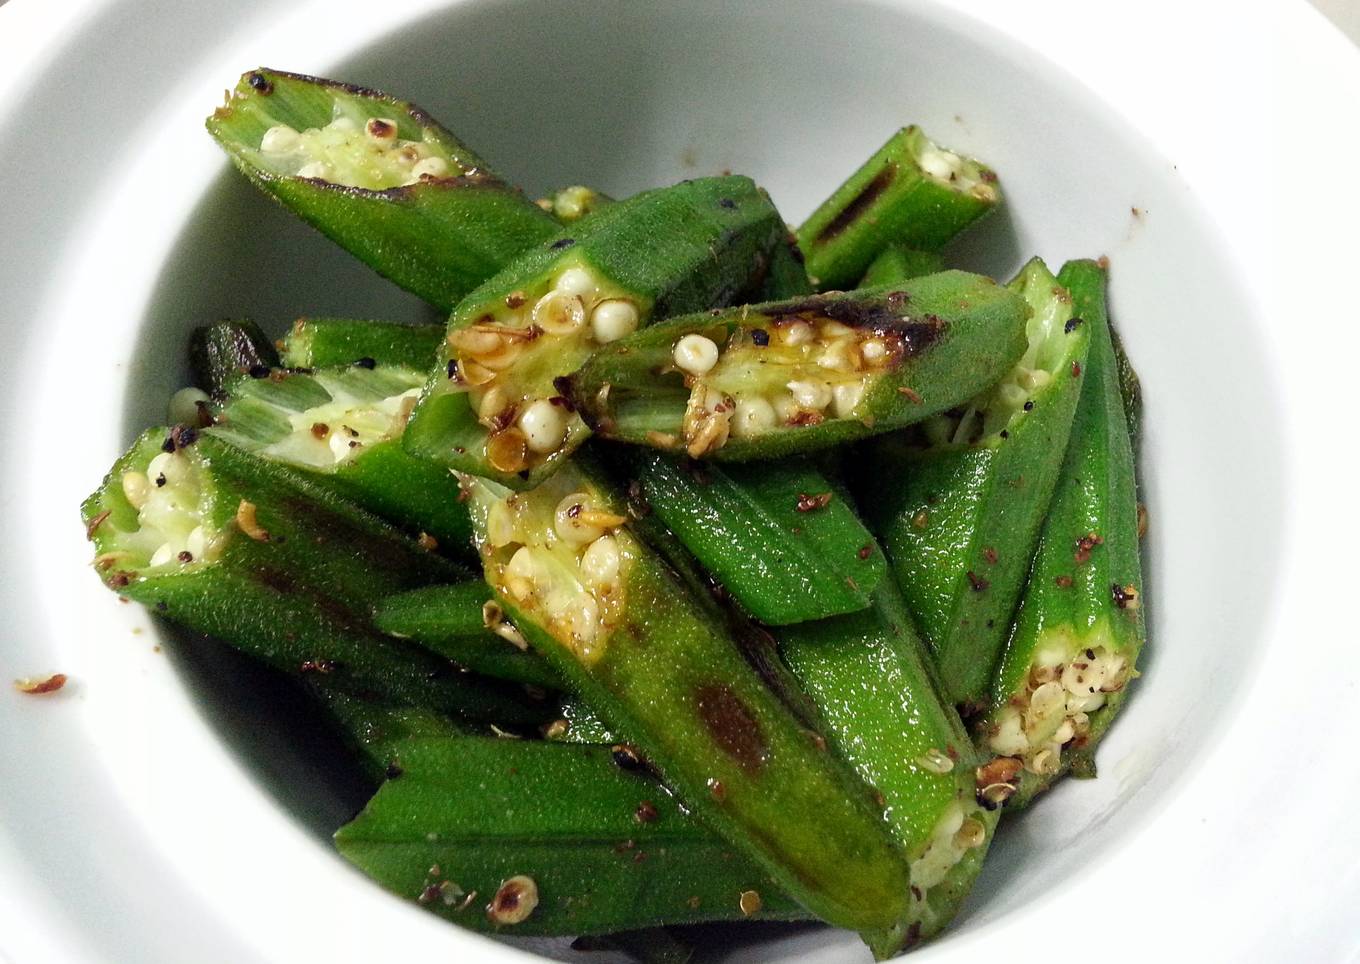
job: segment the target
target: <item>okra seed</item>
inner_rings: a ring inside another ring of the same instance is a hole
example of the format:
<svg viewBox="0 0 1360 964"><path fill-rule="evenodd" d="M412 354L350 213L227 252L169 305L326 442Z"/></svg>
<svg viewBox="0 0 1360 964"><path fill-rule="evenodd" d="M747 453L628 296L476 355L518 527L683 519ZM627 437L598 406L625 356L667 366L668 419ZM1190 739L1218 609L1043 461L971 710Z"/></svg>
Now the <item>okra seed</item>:
<svg viewBox="0 0 1360 964"><path fill-rule="evenodd" d="M549 453L557 450L565 439L567 431L567 422L563 410L546 399L537 399L527 406L519 418L518 424L526 439L529 450L541 454Z"/></svg>
<svg viewBox="0 0 1360 964"><path fill-rule="evenodd" d="M777 418L774 406L763 398L757 396L752 398L739 398L736 402L735 410L731 424L731 431L734 436L741 438L757 435L774 427Z"/></svg>
<svg viewBox="0 0 1360 964"><path fill-rule="evenodd" d="M1030 744L1024 734L1021 715L1013 708L1008 706L1000 713L995 732L991 735L988 742L991 749L999 755L1008 756L1019 754L1025 751Z"/></svg>
<svg viewBox="0 0 1360 964"><path fill-rule="evenodd" d="M861 354L865 361L873 363L885 359L887 355L887 348L883 341L876 339L870 339L861 346Z"/></svg>
<svg viewBox="0 0 1360 964"><path fill-rule="evenodd" d="M818 381L802 381L796 380L788 382L787 387L792 394L794 399L801 407L816 410L824 409L832 400L832 392L830 387L827 383Z"/></svg>
<svg viewBox="0 0 1360 964"><path fill-rule="evenodd" d="M172 424L182 424L195 425L199 424L199 404L209 402L209 395L196 387L187 387L179 390L170 399L167 412L169 420Z"/></svg>
<svg viewBox="0 0 1360 964"><path fill-rule="evenodd" d="M950 757L937 748L931 748L917 759L918 764L928 771L938 774L946 774L953 770L954 762Z"/></svg>
<svg viewBox="0 0 1360 964"><path fill-rule="evenodd" d="M580 567L588 585L595 587L611 586L617 582L621 563L621 557L616 540L610 535L602 535L588 546L581 559Z"/></svg>
<svg viewBox="0 0 1360 964"><path fill-rule="evenodd" d="M1054 715L1063 712L1067 702L1067 696L1062 685L1056 681L1043 684L1032 694L1026 716L1026 729L1035 729L1043 726L1052 719Z"/></svg>
<svg viewBox="0 0 1360 964"><path fill-rule="evenodd" d="M581 267L577 266L566 269L557 279L554 285L554 290L565 296L584 298L595 295L596 283L589 271Z"/></svg>
<svg viewBox="0 0 1360 964"><path fill-rule="evenodd" d="M638 309L632 302L622 299L611 299L602 302L595 307L591 313L591 323L593 335L598 342L605 344L618 340L636 331L640 317Z"/></svg>
<svg viewBox="0 0 1360 964"><path fill-rule="evenodd" d="M699 334L690 334L681 338L674 347L673 356L675 363L680 369L690 374L704 375L716 365L719 353L717 346L711 339Z"/></svg>
<svg viewBox="0 0 1360 964"><path fill-rule="evenodd" d="M164 565L171 561L175 553L169 542L163 544L151 555L148 565L154 567Z"/></svg>
<svg viewBox="0 0 1360 964"><path fill-rule="evenodd" d="M512 512L506 502L501 500L494 503L488 511L487 520L487 538L492 547L501 548L511 543L514 539L514 521Z"/></svg>
<svg viewBox="0 0 1360 964"><path fill-rule="evenodd" d="M783 340L786 345L795 347L806 343L812 340L813 332L811 326L804 322L799 321L788 325L783 332Z"/></svg>
<svg viewBox="0 0 1360 964"><path fill-rule="evenodd" d="M397 124L395 120L383 118L370 118L365 125L365 132L369 138L381 144L390 144L396 140L397 134Z"/></svg>
<svg viewBox="0 0 1360 964"><path fill-rule="evenodd" d="M207 544L206 534L202 526L195 526L189 533L186 539L186 550L196 559L202 558L206 550Z"/></svg>
<svg viewBox="0 0 1360 964"><path fill-rule="evenodd" d="M585 522L581 517L590 507L589 496L581 491L569 495L560 501L555 511L554 528L558 535L569 544L584 545L594 541L603 535L603 529Z"/></svg>
<svg viewBox="0 0 1360 964"><path fill-rule="evenodd" d="M965 817L962 807L957 801L951 801L942 814L933 832L933 836L942 839L952 838L962 827Z"/></svg>
<svg viewBox="0 0 1360 964"><path fill-rule="evenodd" d="M981 846L986 841L986 830L984 825L978 820L974 818L969 818L964 821L953 839L955 846L961 849L971 849Z"/></svg>
<svg viewBox="0 0 1360 964"><path fill-rule="evenodd" d="M297 173L298 177L306 179L315 179L328 180L331 178L333 169L329 163L321 161L311 161L300 168Z"/></svg>
<svg viewBox="0 0 1360 964"><path fill-rule="evenodd" d="M788 422L794 418L801 409L791 394L780 394L772 404L779 422Z"/></svg>
<svg viewBox="0 0 1360 964"><path fill-rule="evenodd" d="M951 152L938 149L928 149L923 151L918 159L919 165L924 172L935 178L942 180L949 180L957 176L961 168L961 160L959 156Z"/></svg>
<svg viewBox="0 0 1360 964"><path fill-rule="evenodd" d="M845 338L854 335L854 329L842 323L833 320L829 320L822 323L820 329L820 333L823 338L834 339Z"/></svg>
<svg viewBox="0 0 1360 964"><path fill-rule="evenodd" d="M836 416L840 418L849 418L862 399L866 388L862 382L838 384L833 390L833 409Z"/></svg>
<svg viewBox="0 0 1360 964"><path fill-rule="evenodd" d="M493 419L503 411L509 403L508 394L499 386L492 386L484 394L478 406L478 416L481 421L488 422Z"/></svg>
<svg viewBox="0 0 1360 964"><path fill-rule="evenodd" d="M265 153L286 153L296 150L301 144L301 136L298 131L287 125L275 125L266 130L262 138L260 148Z"/></svg>
<svg viewBox="0 0 1360 964"><path fill-rule="evenodd" d="M752 890L741 892L739 899L739 908L744 916L749 917L754 915L760 911L762 907L762 900L759 892Z"/></svg>
<svg viewBox="0 0 1360 964"><path fill-rule="evenodd" d="M486 443L486 453L488 462L497 470L503 472L518 472L526 468L527 440L523 432L518 427L510 427L493 435Z"/></svg>
<svg viewBox="0 0 1360 964"><path fill-rule="evenodd" d="M449 168L447 161L439 157L428 157L416 162L412 169L412 176L417 179L423 176L438 177L443 177L447 175Z"/></svg>
<svg viewBox="0 0 1360 964"><path fill-rule="evenodd" d="M585 308L580 296L565 293L560 290L554 290L543 296L532 308L532 319L535 324L549 334L569 334L585 323Z"/></svg>
<svg viewBox="0 0 1360 964"><path fill-rule="evenodd" d="M131 506L136 509L140 509L145 505L151 489L150 481L146 474L134 471L124 472L121 480L123 494Z"/></svg>
<svg viewBox="0 0 1360 964"><path fill-rule="evenodd" d="M342 115L333 119L328 125L326 129L337 133L346 134L355 133L358 129L357 124L351 117Z"/></svg>
<svg viewBox="0 0 1360 964"><path fill-rule="evenodd" d="M505 880L498 889L487 908L488 919L493 923L499 925L514 925L522 922L530 916L538 905L539 897L537 885L533 879L524 875L518 875Z"/></svg>
<svg viewBox="0 0 1360 964"><path fill-rule="evenodd" d="M1067 744L1075 735L1075 725L1071 719L1065 719L1053 736L1053 742L1059 745Z"/></svg>

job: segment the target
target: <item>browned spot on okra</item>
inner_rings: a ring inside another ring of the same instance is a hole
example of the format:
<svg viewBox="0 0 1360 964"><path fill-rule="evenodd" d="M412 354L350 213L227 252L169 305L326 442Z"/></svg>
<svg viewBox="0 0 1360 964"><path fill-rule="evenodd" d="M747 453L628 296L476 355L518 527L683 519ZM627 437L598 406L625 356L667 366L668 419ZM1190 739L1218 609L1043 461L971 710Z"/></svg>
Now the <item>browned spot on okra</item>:
<svg viewBox="0 0 1360 964"><path fill-rule="evenodd" d="M611 747L612 761L622 769L628 771L639 771L646 768L646 763L634 747L628 744L616 744Z"/></svg>
<svg viewBox="0 0 1360 964"><path fill-rule="evenodd" d="M898 174L897 163L889 163L881 170L870 181L817 235L815 243L819 244L832 240L856 222L887 188L891 186Z"/></svg>
<svg viewBox="0 0 1360 964"><path fill-rule="evenodd" d="M831 492L814 494L798 493L796 507L799 512L806 513L822 509L829 505L833 497Z"/></svg>
<svg viewBox="0 0 1360 964"><path fill-rule="evenodd" d="M1073 577L1069 575L1060 575L1055 578L1055 584L1060 588L1071 588L1074 582Z"/></svg>
<svg viewBox="0 0 1360 964"><path fill-rule="evenodd" d="M636 808L634 816L638 823L647 824L655 822L658 818L659 814L657 809L653 802L649 800L642 800Z"/></svg>
<svg viewBox="0 0 1360 964"><path fill-rule="evenodd" d="M718 745L748 772L758 771L768 759L769 750L758 722L745 702L724 684L706 684L695 689L695 696L698 715Z"/></svg>
<svg viewBox="0 0 1360 964"><path fill-rule="evenodd" d="M995 548L989 546L984 548L982 552L983 559L989 564L996 564L998 560L998 554Z"/></svg>
<svg viewBox="0 0 1360 964"><path fill-rule="evenodd" d="M857 557L861 560L868 560L872 554L873 550L871 545L866 544L857 551Z"/></svg>
<svg viewBox="0 0 1360 964"><path fill-rule="evenodd" d="M922 396L912 388L905 386L898 386L897 392L914 404L922 404L923 400Z"/></svg>
<svg viewBox="0 0 1360 964"><path fill-rule="evenodd" d="M111 510L104 510L91 518L86 525L86 534L87 540L93 540L95 533L102 524L108 519L111 514Z"/></svg>
<svg viewBox="0 0 1360 964"><path fill-rule="evenodd" d="M1103 544L1103 537L1094 532L1090 532L1077 540L1075 547L1074 560L1077 564L1084 564L1090 560L1092 551L1097 547Z"/></svg>
<svg viewBox="0 0 1360 964"><path fill-rule="evenodd" d="M1132 610L1137 608L1139 595L1136 587L1131 583L1122 586L1114 582L1111 586L1111 592L1114 603L1120 610Z"/></svg>
<svg viewBox="0 0 1360 964"><path fill-rule="evenodd" d="M972 590L976 592L980 592L985 590L990 586L990 582L985 578L976 574L974 571L970 570L965 573Z"/></svg>

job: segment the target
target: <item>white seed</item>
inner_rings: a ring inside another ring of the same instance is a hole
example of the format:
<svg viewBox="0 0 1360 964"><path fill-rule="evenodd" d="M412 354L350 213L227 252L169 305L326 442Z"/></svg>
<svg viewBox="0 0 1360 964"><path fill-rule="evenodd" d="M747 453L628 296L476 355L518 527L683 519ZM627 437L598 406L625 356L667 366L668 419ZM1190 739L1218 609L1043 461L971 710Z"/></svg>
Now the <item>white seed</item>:
<svg viewBox="0 0 1360 964"><path fill-rule="evenodd" d="M710 338L697 334L690 334L681 338L676 344L673 351L673 357L676 364L681 370L694 375L702 375L711 370L717 362L719 353L717 345Z"/></svg>
<svg viewBox="0 0 1360 964"><path fill-rule="evenodd" d="M959 830L964 822L965 816L961 805L956 801L951 801L945 810L933 831L933 836L942 839L952 838Z"/></svg>
<svg viewBox="0 0 1360 964"><path fill-rule="evenodd" d="M837 384L833 390L833 411L837 418L849 418L864 396L865 386L862 382Z"/></svg>
<svg viewBox="0 0 1360 964"><path fill-rule="evenodd" d="M974 818L969 818L964 821L959 830L954 836L953 843L959 849L971 849L981 846L986 840L986 829L982 822Z"/></svg>
<svg viewBox="0 0 1360 964"><path fill-rule="evenodd" d="M1054 752L1051 747L1045 747L1026 762L1026 768L1035 774L1043 776L1055 774L1059 768L1059 754Z"/></svg>
<svg viewBox="0 0 1360 964"><path fill-rule="evenodd" d="M1053 736L1052 741L1060 746L1066 743L1075 737L1075 726L1071 719L1065 719Z"/></svg>
<svg viewBox="0 0 1360 964"><path fill-rule="evenodd" d="M188 534L185 547L195 560L201 559L207 551L207 539L206 534L202 526L195 526Z"/></svg>
<svg viewBox="0 0 1360 964"><path fill-rule="evenodd" d="M600 612L598 603L591 594L583 594L569 607L564 615L563 620L574 639L580 643L590 643L597 637L600 626Z"/></svg>
<svg viewBox="0 0 1360 964"><path fill-rule="evenodd" d="M833 320L829 320L822 323L820 329L820 333L823 338L836 339L848 337L854 334L854 329L842 323Z"/></svg>
<svg viewBox="0 0 1360 964"><path fill-rule="evenodd" d="M1074 694L1087 694L1102 687L1105 680L1104 662L1099 659L1088 660L1082 655L1069 664L1063 672L1061 681L1065 689Z"/></svg>
<svg viewBox="0 0 1360 964"><path fill-rule="evenodd" d="M804 322L799 321L788 325L783 331L783 340L786 345L797 346L810 342L814 334L811 326Z"/></svg>
<svg viewBox="0 0 1360 964"><path fill-rule="evenodd" d="M887 348L884 342L878 339L870 339L861 345L861 354L865 361L871 363L880 361L887 357Z"/></svg>
<svg viewBox="0 0 1360 964"><path fill-rule="evenodd" d="M296 176L301 178L329 180L332 175L332 168L329 163L321 161L311 161L301 167L298 171Z"/></svg>
<svg viewBox="0 0 1360 964"><path fill-rule="evenodd" d="M1020 373L1018 380L1022 388L1031 392L1038 390L1048 384L1052 380L1049 372L1043 369L1026 369Z"/></svg>
<svg viewBox="0 0 1360 964"><path fill-rule="evenodd" d="M487 538L492 547L501 548L511 543L514 539L514 517L509 505L503 500L497 500L488 511L487 520Z"/></svg>
<svg viewBox="0 0 1360 964"><path fill-rule="evenodd" d="M594 295L597 287L594 278L587 269L576 266L567 269L558 277L554 285L554 290L568 297L575 297L586 298Z"/></svg>
<svg viewBox="0 0 1360 964"><path fill-rule="evenodd" d="M495 925L514 925L522 922L530 916L539 903L538 889L535 881L528 876L518 875L503 881L487 908L487 917Z"/></svg>
<svg viewBox="0 0 1360 964"><path fill-rule="evenodd" d="M954 762L948 755L937 748L932 747L916 760L919 765L930 772L938 774L946 774L953 770Z"/></svg>
<svg viewBox="0 0 1360 964"><path fill-rule="evenodd" d="M763 398L757 396L750 398L739 398L736 402L734 414L730 424L730 431L733 436L741 438L757 435L774 427L777 419L773 405Z"/></svg>
<svg viewBox="0 0 1360 964"><path fill-rule="evenodd" d="M265 153L288 153L298 148L301 144L301 135L292 127L285 125L278 125L268 128L262 138L260 148Z"/></svg>
<svg viewBox="0 0 1360 964"><path fill-rule="evenodd" d="M557 289L543 296L532 308L532 321L549 334L568 334L585 324L585 308L580 296L566 294Z"/></svg>
<svg viewBox="0 0 1360 964"><path fill-rule="evenodd" d="M186 458L176 453L162 452L153 458L148 465L146 476L150 482L155 483L163 475L165 479L165 485L173 488L181 484L188 478L189 470Z"/></svg>
<svg viewBox="0 0 1360 964"><path fill-rule="evenodd" d="M332 131L340 133L352 133L358 130L357 124L351 117L342 115L335 118L328 124L326 129Z"/></svg>
<svg viewBox="0 0 1360 964"><path fill-rule="evenodd" d="M1001 385L998 389L998 399L1002 405L1008 408L1015 409L1022 407L1028 397L1027 392L1018 385L1008 382Z"/></svg>
<svg viewBox="0 0 1360 964"><path fill-rule="evenodd" d="M1025 728L1032 740L1046 736L1056 730L1065 712L1067 701L1067 695L1060 683L1055 681L1043 684L1031 694L1030 703L1025 714Z"/></svg>
<svg viewBox="0 0 1360 964"><path fill-rule="evenodd" d="M1081 713L1090 713L1102 707L1106 700L1106 694L1099 691L1093 694L1081 695L1074 694L1067 701L1067 711L1072 714Z"/></svg>
<svg viewBox="0 0 1360 964"><path fill-rule="evenodd" d="M170 562L174 557L174 551L170 543L165 542L151 555L148 565L154 567L164 565Z"/></svg>
<svg viewBox="0 0 1360 964"><path fill-rule="evenodd" d="M817 381L791 381L787 385L795 401L803 408L818 410L825 408L832 401L832 393L828 383Z"/></svg>
<svg viewBox="0 0 1360 964"><path fill-rule="evenodd" d="M478 418L484 422L489 421L504 410L509 403L508 394L499 386L493 386L484 393L478 408Z"/></svg>
<svg viewBox="0 0 1360 964"><path fill-rule="evenodd" d="M948 151L937 149L926 149L920 155L918 162L922 170L933 177L944 180L948 180L957 175L961 167L961 160L958 155Z"/></svg>
<svg viewBox="0 0 1360 964"><path fill-rule="evenodd" d="M412 169L412 176L417 179L423 176L442 177L449 172L449 164L441 157L427 157L417 162Z"/></svg>
<svg viewBox="0 0 1360 964"><path fill-rule="evenodd" d="M134 471L129 471L124 473L121 480L123 494L131 506L136 509L140 509L146 504L151 488L150 482L146 474Z"/></svg>
<svg viewBox="0 0 1360 964"><path fill-rule="evenodd" d="M391 144L397 139L397 123L394 119L380 118L370 118L365 125L365 132L370 139L382 144Z"/></svg>
<svg viewBox="0 0 1360 964"><path fill-rule="evenodd" d="M593 335L597 341L603 344L615 341L633 333L637 329L640 317L638 309L632 302L621 299L610 299L600 303L592 310L590 318Z"/></svg>
<svg viewBox="0 0 1360 964"><path fill-rule="evenodd" d="M992 185L984 182L979 182L972 187L969 191L971 195L985 203L992 203L996 201L997 197L997 191Z"/></svg>
<svg viewBox="0 0 1360 964"><path fill-rule="evenodd" d="M800 408L797 402L791 394L781 394L774 399L773 407L779 421L784 424L794 418L799 413Z"/></svg>
<svg viewBox="0 0 1360 964"><path fill-rule="evenodd" d="M581 559L580 567L587 585L594 587L612 587L617 581L621 563L621 557L616 540L610 535L603 535L588 546Z"/></svg>
<svg viewBox="0 0 1360 964"><path fill-rule="evenodd" d="M334 459L338 462L348 457L358 446L351 446L349 442L356 441L347 432L335 431L330 434L326 442Z"/></svg>
<svg viewBox="0 0 1360 964"><path fill-rule="evenodd" d="M581 517L588 514L591 507L589 497L586 493L577 492L569 495L560 501L555 511L554 522L555 531L566 542L576 545L583 545L593 542L602 536L603 528L585 523Z"/></svg>
<svg viewBox="0 0 1360 964"><path fill-rule="evenodd" d="M505 568L505 575L526 581L532 585L536 579L538 571L538 565L533 552L528 546L521 546L512 556Z"/></svg>
<svg viewBox="0 0 1360 964"><path fill-rule="evenodd" d="M168 404L167 413L169 421L173 424L182 424L195 425L199 424L199 403L205 403L209 401L209 396L200 389L193 387L187 387L179 390L172 396Z"/></svg>
<svg viewBox="0 0 1360 964"><path fill-rule="evenodd" d="M1000 713L996 723L996 732L990 736L988 744L995 753L1002 756L1011 756L1020 754L1029 748L1029 742L1024 733L1021 714L1013 707L1007 706Z"/></svg>
<svg viewBox="0 0 1360 964"><path fill-rule="evenodd" d="M563 409L546 399L537 399L527 406L519 417L518 422L519 427L526 437L528 449L540 454L555 452L562 444L567 435L567 421Z"/></svg>
<svg viewBox="0 0 1360 964"><path fill-rule="evenodd" d="M817 359L818 366L827 370L846 372L855 370L857 363L854 353L854 344L848 341L840 340L833 343L825 349Z"/></svg>

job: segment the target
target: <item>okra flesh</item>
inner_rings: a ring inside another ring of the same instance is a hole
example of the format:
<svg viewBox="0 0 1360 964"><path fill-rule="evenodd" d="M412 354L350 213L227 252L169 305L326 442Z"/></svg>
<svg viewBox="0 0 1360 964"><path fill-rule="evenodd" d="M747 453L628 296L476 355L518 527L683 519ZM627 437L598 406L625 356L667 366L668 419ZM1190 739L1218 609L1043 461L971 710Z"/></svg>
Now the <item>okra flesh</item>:
<svg viewBox="0 0 1360 964"><path fill-rule="evenodd" d="M864 274L875 257L890 243L927 251L937 251L968 226L1000 204L1000 193L995 174L985 165L935 144L916 126L901 129L820 206L797 231L799 245L805 257L806 270L819 291L851 288Z"/></svg>
<svg viewBox="0 0 1360 964"><path fill-rule="evenodd" d="M798 460L747 465L687 465L660 453L643 452L635 461L635 477L649 506L743 610L767 625L795 623L863 609L870 605L870 595L886 572L886 559L845 498L837 498L830 483L812 465Z"/></svg>
<svg viewBox="0 0 1360 964"><path fill-rule="evenodd" d="M334 836L341 854L388 890L464 927L511 936L600 934L668 924L752 918L774 920L806 919L805 911L778 889L769 876L689 815L654 778L620 769L607 747L468 737L406 741L392 753L401 776L386 782L362 813ZM490 909L505 881L528 878L537 901L526 918L511 922ZM760 893L760 907L747 916L739 901L744 892Z"/></svg>
<svg viewBox="0 0 1360 964"><path fill-rule="evenodd" d="M599 436L702 458L745 462L815 451L917 422L956 406L996 382L1025 352L1024 318L1028 309L1021 297L980 275L949 271L882 288L716 311L673 319L598 350L570 380L571 399Z"/></svg>
<svg viewBox="0 0 1360 964"><path fill-rule="evenodd" d="M225 102L207 121L208 130L253 183L390 280L445 310L527 248L557 232L556 219L490 173L485 163L418 107L376 91L266 68L245 73Z"/></svg>
<svg viewBox="0 0 1360 964"><path fill-rule="evenodd" d="M452 585L425 587L385 598L375 606L374 621L378 628L389 635L411 640L459 665L488 677L558 690L564 689L561 677L533 652L515 626L506 619L485 583L481 579Z"/></svg>
<svg viewBox="0 0 1360 964"><path fill-rule="evenodd" d="M420 371L364 360L363 364L303 371L257 370L230 383L228 403L218 413L208 432L267 460L294 468L415 534L424 533L452 555L469 554L471 530L466 508L460 501L457 480L444 469L406 454L399 439L426 377Z"/></svg>
<svg viewBox="0 0 1360 964"><path fill-rule="evenodd" d="M859 931L878 953L891 953L904 939L909 883L904 862L856 777L826 753L763 683L708 607L690 597L671 571L629 531L623 506L577 460L531 492L516 494L485 480L467 478L474 525L480 539L486 578L521 632L609 725L637 742L637 749L707 824L762 865L790 895L827 922Z"/></svg>
<svg viewBox="0 0 1360 964"><path fill-rule="evenodd" d="M916 624L929 643L947 700L974 710L987 704L992 676L1018 602L1061 463L1081 387L1089 335L1084 325L1072 322L1070 297L1038 259L1029 263L1012 284L1033 308L1024 326L1027 347L1018 363L995 385L952 411L931 418L909 432L883 439L866 453L861 502L882 541Z"/></svg>
<svg viewBox="0 0 1360 964"><path fill-rule="evenodd" d="M598 347L621 339L656 318L730 303L749 289L758 267L768 255L782 227L767 197L748 178L722 177L690 181L611 204L570 227L557 240L537 246L469 296L450 317L447 345L405 434L407 450L420 457L517 488L530 487L550 475L590 433L563 393L560 380L572 372Z"/></svg>
<svg viewBox="0 0 1360 964"><path fill-rule="evenodd" d="M441 658L402 641L383 636L373 625L368 608L382 596L432 583L456 581L465 572L456 564L427 552L377 519L285 468L262 461L221 440L177 429L148 431L128 451L81 509L96 550L95 569L109 588L190 629L216 637L293 677L305 677L316 685L467 718L492 720L507 726L536 724L545 712L514 689L465 676Z"/></svg>
<svg viewBox="0 0 1360 964"><path fill-rule="evenodd" d="M800 683L820 708L831 745L881 796L884 815L911 865L912 940L925 939L939 932L952 919L981 867L996 821L994 813L978 801L975 773L976 754L956 711L940 697L924 644L916 634L892 579L880 583L870 610L780 629L777 634L781 653Z"/></svg>
<svg viewBox="0 0 1360 964"><path fill-rule="evenodd" d="M404 324L384 321L309 317L298 319L283 339L280 351L281 365L290 368L324 368L351 365L368 359L381 366L398 366L425 373L433 362L444 335L443 325Z"/></svg>
<svg viewBox="0 0 1360 964"><path fill-rule="evenodd" d="M899 245L889 245L882 250L869 266L857 287L873 287L881 285L898 283L944 270L944 260L938 253L918 250Z"/></svg>
<svg viewBox="0 0 1360 964"><path fill-rule="evenodd" d="M1110 337L1104 301L1104 271L1093 261L1066 264L1058 279L1072 292L1075 312L1084 319L1092 342L1070 441L1012 638L1004 652L992 693L992 709L978 729L980 748L990 755L1012 758L1021 764L1008 806L1022 805L1069 769L1092 776L1094 748L1117 712L1135 668L1144 635L1134 459L1121 396L1121 371Z"/></svg>

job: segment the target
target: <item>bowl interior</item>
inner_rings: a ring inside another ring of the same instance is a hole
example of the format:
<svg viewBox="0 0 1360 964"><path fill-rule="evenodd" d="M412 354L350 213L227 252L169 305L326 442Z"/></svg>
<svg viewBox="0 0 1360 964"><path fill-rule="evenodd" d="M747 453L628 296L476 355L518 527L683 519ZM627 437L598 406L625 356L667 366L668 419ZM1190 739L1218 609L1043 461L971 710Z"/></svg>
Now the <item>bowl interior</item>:
<svg viewBox="0 0 1360 964"><path fill-rule="evenodd" d="M1228 708L1260 650L1259 617L1272 594L1283 482L1276 467L1246 461L1278 447L1279 425L1255 403L1272 378L1247 288L1218 254L1219 238L1168 159L1053 64L960 14L927 4L802 0L776 5L483 0L453 5L395 28L339 38L306 61L269 64L376 86L419 102L530 194L581 182L618 196L688 177L731 171L754 176L795 224L898 126L916 121L941 142L988 161L1000 174L1007 204L951 250L952 263L1005 278L1036 252L1055 268L1067 258L1107 255L1111 263L1113 315L1144 385L1146 408L1142 472L1152 523L1147 545L1149 644L1136 694L1100 754L1101 779L1066 783L1007 826L956 931L935 953L961 948L1040 896L1056 899L1096 862L1113 858L1174 795L1178 778L1221 737ZM72 285L100 286L112 352L90 372L93 394L118 401L95 413L66 391L68 353L88 335L88 319L56 313L49 350L35 355L37 395L52 420L80 418L97 444L69 458L71 483L41 497L68 515L106 469L116 446L162 418L164 399L186 379L182 352L190 326L217 317L251 316L275 334L301 313L432 320L428 308L379 279L262 197L219 160L201 130L174 130L122 144L114 171L128 180L146 176L153 150L185 157L190 182L130 220L126 199L112 194L88 227L100 256L64 268ZM314 833L316 849L357 800L355 787L335 779L298 727L241 662L185 640L175 647L177 678L188 692L181 726L218 728L267 791ZM81 634L91 648L125 617L87 574L71 569L79 611L52 608L45 619L52 634ZM729 950L744 959L835 957L856 943L847 935L800 932ZM221 88L256 61L240 36L213 57L222 74L194 94L206 115ZM90 706L90 726L117 719L147 690L132 688ZM108 656L88 661L82 685L93 691L119 673ZM65 532L60 564L83 558L79 533ZM112 286L106 280L140 256L140 280Z"/></svg>

